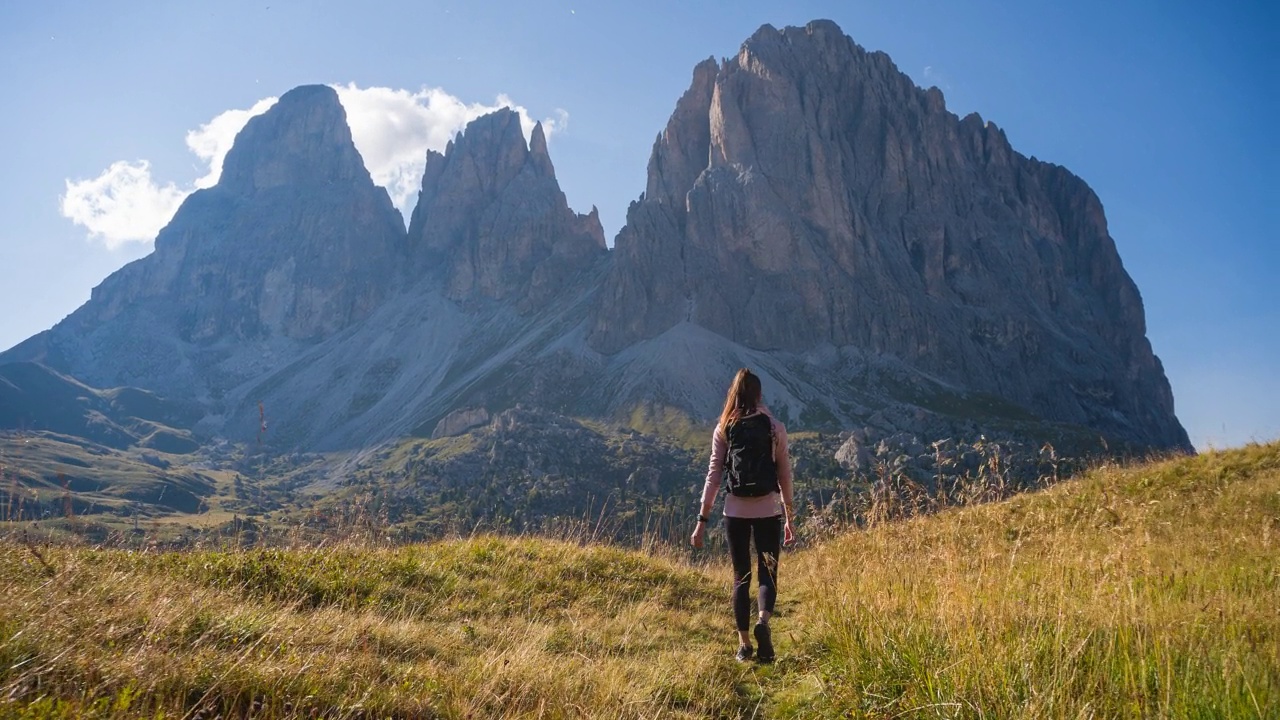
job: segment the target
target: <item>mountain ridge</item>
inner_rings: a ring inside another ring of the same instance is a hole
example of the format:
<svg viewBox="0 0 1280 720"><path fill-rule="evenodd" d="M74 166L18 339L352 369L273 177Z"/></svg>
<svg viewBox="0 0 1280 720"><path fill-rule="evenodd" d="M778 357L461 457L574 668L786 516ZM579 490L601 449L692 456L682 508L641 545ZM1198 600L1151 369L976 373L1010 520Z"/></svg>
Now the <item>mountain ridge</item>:
<svg viewBox="0 0 1280 720"><path fill-rule="evenodd" d="M996 125L948 112L940 90L918 88L882 53L868 53L828 21L797 28L761 27L731 59L701 61L651 153L645 192L629 209L612 251L606 247L597 211L579 215L566 205L540 125L525 142L516 113L503 109L474 121L441 152L429 151L418 202L407 229L383 188L374 186L353 144L336 93L320 85L296 88L241 130L218 185L192 195L157 238L155 252L106 278L83 307L51 329L0 354L0 363L39 362L95 388L140 387L205 413L188 428L202 438L260 439L260 412L270 419L265 441L273 449L357 451L409 435L430 436L440 419L461 408L483 408L491 417L522 403L570 416L625 420L638 408L708 422L734 369L750 365L764 376L769 405L796 427L941 437L1001 426L1031 437L1095 434L1135 448L1191 448L1173 412L1172 393L1147 340L1141 298L1119 259L1097 195L1068 170L1017 154ZM977 411L988 397L1012 408L999 418Z"/></svg>

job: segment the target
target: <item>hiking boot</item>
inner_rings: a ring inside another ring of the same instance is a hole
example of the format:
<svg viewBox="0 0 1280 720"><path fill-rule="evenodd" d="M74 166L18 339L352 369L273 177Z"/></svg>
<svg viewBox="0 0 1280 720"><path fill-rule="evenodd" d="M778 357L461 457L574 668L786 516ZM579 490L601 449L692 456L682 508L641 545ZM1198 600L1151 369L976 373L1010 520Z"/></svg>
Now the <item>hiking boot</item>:
<svg viewBox="0 0 1280 720"><path fill-rule="evenodd" d="M758 661L768 663L774 661L774 651L771 640L771 634L769 626L765 623L757 623L754 628L754 636L757 642L759 649L757 657Z"/></svg>
<svg viewBox="0 0 1280 720"><path fill-rule="evenodd" d="M746 662L752 659L753 655L753 649L751 645L741 645L738 649L735 657L738 662Z"/></svg>

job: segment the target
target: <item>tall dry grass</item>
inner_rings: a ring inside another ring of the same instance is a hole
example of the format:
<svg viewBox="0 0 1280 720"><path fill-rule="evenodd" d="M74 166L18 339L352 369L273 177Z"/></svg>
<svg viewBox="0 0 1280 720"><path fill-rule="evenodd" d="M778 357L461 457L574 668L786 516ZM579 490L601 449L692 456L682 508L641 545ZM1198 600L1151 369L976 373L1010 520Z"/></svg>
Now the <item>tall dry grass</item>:
<svg viewBox="0 0 1280 720"><path fill-rule="evenodd" d="M825 535L781 559L779 612L773 628L780 657L774 666L736 665L728 604L729 575L722 548L691 562L687 551L651 544L639 552L598 545L599 517L556 538L477 536L407 547L388 544L376 517L356 524L338 541L289 536L274 549L232 542L228 547L167 552L46 544L16 534L0 544L0 717L109 717L658 717L1051 718L1280 717L1280 443L1189 458L1098 469L1043 491L1006 497L1011 489L975 478L940 492L884 476L854 530Z"/></svg>
<svg viewBox="0 0 1280 720"><path fill-rule="evenodd" d="M1043 492L910 520L839 537L792 559L792 582L803 589L796 653L788 674L794 681L774 698L774 714L801 717L1183 718L1280 717L1280 444L1121 468L1104 467Z"/></svg>
<svg viewBox="0 0 1280 720"><path fill-rule="evenodd" d="M697 717L742 715L747 698L737 690L744 671L730 660L723 610L726 591L702 571L671 559L548 540L480 537L421 546L373 549L346 546L311 550L253 550L154 554L53 547L40 550L48 565L34 561L29 547L7 543L0 548L0 595L6 599L0 622L0 715L27 717L591 717Z"/></svg>

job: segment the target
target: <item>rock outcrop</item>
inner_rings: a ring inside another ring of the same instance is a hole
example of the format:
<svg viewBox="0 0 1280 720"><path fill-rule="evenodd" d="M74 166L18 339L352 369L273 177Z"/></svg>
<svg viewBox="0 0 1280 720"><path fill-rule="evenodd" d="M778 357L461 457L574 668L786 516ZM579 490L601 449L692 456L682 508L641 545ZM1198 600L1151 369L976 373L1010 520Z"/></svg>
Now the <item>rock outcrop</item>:
<svg viewBox="0 0 1280 720"><path fill-rule="evenodd" d="M1085 183L1063 168L1017 154L999 128L973 114L961 120L946 110L941 91L920 89L882 53L867 53L829 21L796 28L762 27L725 63L703 62L654 147L645 195L630 207L588 341L596 350L612 355L688 321L754 350L804 352L835 346L890 357L948 385L998 396L1048 420L1082 425L1159 447L1190 447L1174 414L1171 390L1146 338L1142 301L1109 236L1100 201Z"/></svg>
<svg viewBox="0 0 1280 720"><path fill-rule="evenodd" d="M525 310L542 306L569 281L602 258L607 252L597 210L582 216L571 211L555 177L541 123L534 126L528 146L522 133L519 114L505 107L470 123L442 154L429 150L421 189L408 232L414 269L442 282L447 296L456 301L483 299L510 302Z"/></svg>
<svg viewBox="0 0 1280 720"><path fill-rule="evenodd" d="M450 413L439 421L432 433L431 438L438 439L457 436L477 427L487 424L490 420L490 414L483 408L463 408Z"/></svg>

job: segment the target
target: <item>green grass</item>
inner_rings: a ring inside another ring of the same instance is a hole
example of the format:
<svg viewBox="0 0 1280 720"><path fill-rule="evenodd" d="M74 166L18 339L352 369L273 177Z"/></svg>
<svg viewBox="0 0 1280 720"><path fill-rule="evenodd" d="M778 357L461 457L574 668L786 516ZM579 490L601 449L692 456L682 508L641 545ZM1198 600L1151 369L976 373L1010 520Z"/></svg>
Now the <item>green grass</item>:
<svg viewBox="0 0 1280 720"><path fill-rule="evenodd" d="M186 468L182 458L153 449L135 450L116 450L77 438L51 433L0 436L0 523L18 517L40 517L46 509L56 515L63 512L62 500L69 490L76 514L121 515L140 507L145 508L148 515L166 513L194 513L199 509L201 500L216 493L216 483L210 475ZM170 467L159 467L144 460L144 455L163 463L171 463ZM20 516L17 507L20 498L27 508Z"/></svg>
<svg viewBox="0 0 1280 720"><path fill-rule="evenodd" d="M681 447L704 453L715 424L710 425L694 420L686 412L670 406L641 404L634 407L627 418L626 426L643 434L665 438L672 441Z"/></svg>
<svg viewBox="0 0 1280 720"><path fill-rule="evenodd" d="M399 547L360 545L159 553L0 542L0 717L410 717L1181 718L1280 717L1280 443L1180 459L1101 468L1042 492L844 533L782 557L779 615L773 626L780 659L772 666L736 665L728 604L729 573L721 553L693 563L684 551L640 552L547 538L486 536Z"/></svg>

